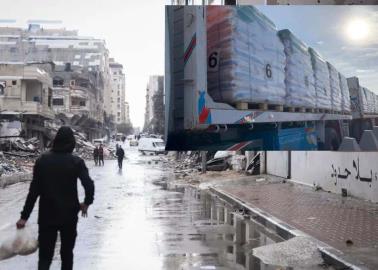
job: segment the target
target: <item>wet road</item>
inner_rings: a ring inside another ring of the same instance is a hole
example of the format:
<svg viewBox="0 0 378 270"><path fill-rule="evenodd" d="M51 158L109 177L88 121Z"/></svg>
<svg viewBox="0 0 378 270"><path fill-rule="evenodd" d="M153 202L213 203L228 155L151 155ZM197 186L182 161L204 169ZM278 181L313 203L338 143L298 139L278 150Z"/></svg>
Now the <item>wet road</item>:
<svg viewBox="0 0 378 270"><path fill-rule="evenodd" d="M80 218L78 229L78 236L75 249L75 269L233 269L278 269L260 263L249 251L253 247L280 241L282 240L271 232L265 232L261 226L252 226L244 221L237 220L233 212L209 195L191 189L167 190L167 183L174 175L160 157L140 155L136 150L127 149L123 172L118 171L116 161L105 161L105 167L94 167L92 163L88 163L91 175L95 182L96 187L95 204L89 208L89 215L87 219ZM17 221L24 202L29 183L21 183L0 190L0 228ZM24 257L19 256L0 262L0 270L26 269L36 269L37 253ZM51 269L60 269L59 248L58 242ZM36 230L37 209L35 209L28 223L30 227Z"/></svg>

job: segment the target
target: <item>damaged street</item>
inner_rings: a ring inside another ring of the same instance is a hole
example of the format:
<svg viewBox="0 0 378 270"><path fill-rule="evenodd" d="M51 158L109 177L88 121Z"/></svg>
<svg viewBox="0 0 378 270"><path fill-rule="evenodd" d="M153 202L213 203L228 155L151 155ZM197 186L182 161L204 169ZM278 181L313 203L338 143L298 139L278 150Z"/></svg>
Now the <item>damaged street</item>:
<svg viewBox="0 0 378 270"><path fill-rule="evenodd" d="M80 269L91 268L96 269L185 269L342 269L351 261L363 269L373 269L377 263L375 255L377 251L376 236L373 232L378 223L376 216L368 216L371 211L378 213L377 205L351 198L343 199L337 195L288 182L283 178L267 174L256 174L257 170L253 168L263 151L258 156L248 153L244 155L227 152L218 153L215 159L223 158L229 165L223 170L201 172L201 152L178 153L172 152L167 155L143 155L136 148L123 144L126 154L123 170L119 170L115 159L105 160L105 166L95 166L91 160L87 162L91 176L96 184L95 204L89 209L89 219L80 219L75 254L75 268ZM29 182L20 182L0 190L0 231L5 232L16 222L24 202ZM0 269L34 269L39 256L35 253L26 257L18 256L0 262ZM364 235L358 228L353 231L342 229L336 230L336 220L344 220L345 226L371 226L372 232ZM51 269L60 269L59 246L58 240ZM28 225L37 233L36 210L31 217ZM333 220L328 218L334 210L343 209ZM213 163L211 158L208 162L210 170ZM348 240L353 243L344 244ZM367 216L361 220L361 215Z"/></svg>

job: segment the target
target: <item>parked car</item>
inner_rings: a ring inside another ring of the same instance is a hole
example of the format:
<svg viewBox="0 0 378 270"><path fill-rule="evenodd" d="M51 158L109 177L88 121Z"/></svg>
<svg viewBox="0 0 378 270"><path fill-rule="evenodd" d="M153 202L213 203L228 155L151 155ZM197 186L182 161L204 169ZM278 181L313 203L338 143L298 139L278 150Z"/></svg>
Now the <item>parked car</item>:
<svg viewBox="0 0 378 270"><path fill-rule="evenodd" d="M142 138L139 140L138 151L139 151L143 154L149 153L158 154L166 154L165 148L165 144L163 140L162 139L154 138Z"/></svg>

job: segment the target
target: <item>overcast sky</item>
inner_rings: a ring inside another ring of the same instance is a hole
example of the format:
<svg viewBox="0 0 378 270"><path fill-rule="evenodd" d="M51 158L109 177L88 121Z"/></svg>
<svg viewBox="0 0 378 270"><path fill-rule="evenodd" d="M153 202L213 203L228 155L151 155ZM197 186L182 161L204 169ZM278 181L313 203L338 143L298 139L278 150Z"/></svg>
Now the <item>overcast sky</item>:
<svg viewBox="0 0 378 270"><path fill-rule="evenodd" d="M88 36L105 39L111 56L123 65L126 76L126 95L130 105L130 117L134 126L143 126L145 105L145 91L149 75L163 75L164 71L164 8L165 0L150 0L136 1L114 0L0 0L4 12L0 15L0 19L17 19L17 26L27 27L26 20L33 19L62 20L62 24L51 25L51 27L72 29L79 30L79 35Z"/></svg>
<svg viewBox="0 0 378 270"><path fill-rule="evenodd" d="M123 65L126 76L126 95L130 105L130 115L134 126L142 126L144 121L145 99L145 90L149 75L164 75L164 5L167 1L161 0L126 1L120 0L1 0L1 6L6 8L6 12L1 15L0 19L14 19L18 21L16 25L26 27L26 20L33 19L62 20L63 24L51 25L51 27L62 27L79 30L79 35L90 36L105 39L111 56ZM338 70L348 76L358 75L362 84L378 94L378 7L366 6L258 6L262 11L272 19L279 29L288 28L302 40L319 51L324 58L335 65ZM355 20L364 22L361 27L361 23L347 32L350 22ZM361 39L361 30L366 34Z"/></svg>

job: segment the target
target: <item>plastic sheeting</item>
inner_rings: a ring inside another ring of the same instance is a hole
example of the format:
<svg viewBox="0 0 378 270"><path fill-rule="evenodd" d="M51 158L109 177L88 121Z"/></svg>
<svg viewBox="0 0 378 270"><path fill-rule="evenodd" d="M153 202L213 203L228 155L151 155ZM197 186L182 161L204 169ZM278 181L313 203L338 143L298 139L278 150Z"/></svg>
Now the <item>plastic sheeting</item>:
<svg viewBox="0 0 378 270"><path fill-rule="evenodd" d="M259 103L284 104L286 94L284 81L285 77L284 69L285 65L285 57L283 44L280 42L275 25L264 15L255 8L251 6L230 7L226 6L208 6L207 11L208 70L208 87L209 93L215 101L231 103L240 102ZM219 58L212 58L217 54Z"/></svg>
<svg viewBox="0 0 378 270"><path fill-rule="evenodd" d="M339 74L335 67L331 64L328 61L327 63L329 74L330 85L331 91L331 102L332 110L337 111L341 111L342 109L342 96L341 92Z"/></svg>
<svg viewBox="0 0 378 270"><path fill-rule="evenodd" d="M378 100L377 96L373 92L368 89L364 87L360 87L359 89L361 98L361 108L363 113L369 114L373 114L378 112L378 105L377 100Z"/></svg>
<svg viewBox="0 0 378 270"><path fill-rule="evenodd" d="M317 108L326 109L332 109L331 96L331 89L330 84L329 73L328 68L326 63L314 49L309 48L309 52L311 56L311 59L313 70L315 82L316 98Z"/></svg>
<svg viewBox="0 0 378 270"><path fill-rule="evenodd" d="M368 89L364 87L363 88L363 94L364 98L362 99L366 101L366 105L363 106L364 110L364 112L371 114L375 113L376 110L375 105L376 107L375 100L376 98L374 93Z"/></svg>
<svg viewBox="0 0 378 270"><path fill-rule="evenodd" d="M340 73L339 72L339 77L341 93L342 100L341 101L341 108L343 112L351 112L351 106L349 89L346 77Z"/></svg>
<svg viewBox="0 0 378 270"><path fill-rule="evenodd" d="M0 260L7 259L17 255L28 255L35 252L38 248L38 244L37 237L33 237L33 232L27 227L20 229L16 229L14 225L11 227L15 229L11 230L9 225L6 229L7 233L7 237L1 241L0 246ZM1 231L4 233L4 230Z"/></svg>
<svg viewBox="0 0 378 270"><path fill-rule="evenodd" d="M286 97L286 105L291 106L298 106L311 108L315 108L316 104L316 98L315 85L312 66L311 63L311 58L307 46L292 34L289 30L285 29L278 32L278 34L284 46L284 51L286 56L285 75Z"/></svg>

